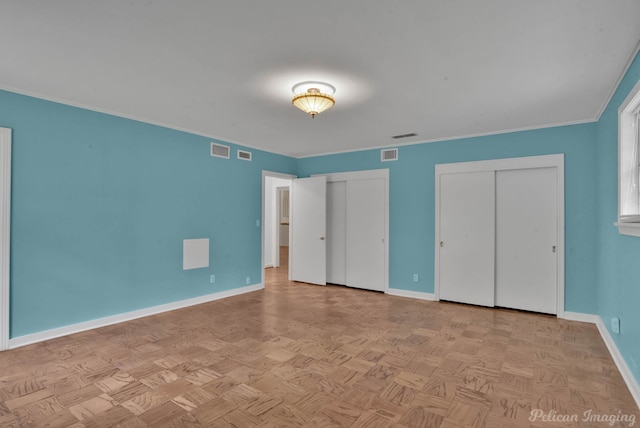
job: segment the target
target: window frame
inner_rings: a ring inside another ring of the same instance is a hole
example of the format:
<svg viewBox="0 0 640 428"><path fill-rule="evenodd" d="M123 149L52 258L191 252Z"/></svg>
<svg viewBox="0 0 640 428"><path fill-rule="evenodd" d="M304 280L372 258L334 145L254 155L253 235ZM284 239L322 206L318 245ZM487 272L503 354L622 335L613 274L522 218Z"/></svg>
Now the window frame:
<svg viewBox="0 0 640 428"><path fill-rule="evenodd" d="M620 234L640 237L640 105L640 79L618 109L618 218L615 224L618 228ZM636 206L634 214L624 214L628 209L629 204ZM630 180L625 177L631 176Z"/></svg>

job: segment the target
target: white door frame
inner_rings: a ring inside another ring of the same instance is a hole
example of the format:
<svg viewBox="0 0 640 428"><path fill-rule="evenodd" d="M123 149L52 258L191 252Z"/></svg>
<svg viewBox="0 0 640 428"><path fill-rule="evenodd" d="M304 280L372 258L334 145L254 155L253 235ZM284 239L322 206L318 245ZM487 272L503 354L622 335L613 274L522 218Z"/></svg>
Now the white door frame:
<svg viewBox="0 0 640 428"><path fill-rule="evenodd" d="M264 170L262 172L262 200L261 229L261 286L264 288L265 281L264 276L264 262L265 258L264 255L265 233L265 212L266 190L266 177L271 177L287 179L291 180L298 177L295 175L282 173ZM289 262L289 269L291 268L291 264Z"/></svg>
<svg viewBox="0 0 640 428"><path fill-rule="evenodd" d="M0 350L5 350L9 348L10 320L9 313L10 307L9 303L10 289L10 207L11 198L10 196L11 188L11 129L5 128L0 128L0 315Z"/></svg>
<svg viewBox="0 0 640 428"><path fill-rule="evenodd" d="M312 176L327 176L327 182L358 180L375 179L383 179L385 183L385 194L384 198L385 220L384 243L384 293L388 293L389 287L389 202L389 169L378 169L374 170L369 170L323 174L313 174Z"/></svg>
<svg viewBox="0 0 640 428"><path fill-rule="evenodd" d="M471 172L494 171L552 167L557 169L557 198L558 238L557 243L558 253L557 286L557 318L564 318L565 307L564 258L565 253L564 236L564 154L547 155L513 158L443 164L435 165L435 224L434 291L435 300L439 300L440 287L439 258L439 245L440 239L439 235L440 221L439 214L440 202L440 175L445 174Z"/></svg>

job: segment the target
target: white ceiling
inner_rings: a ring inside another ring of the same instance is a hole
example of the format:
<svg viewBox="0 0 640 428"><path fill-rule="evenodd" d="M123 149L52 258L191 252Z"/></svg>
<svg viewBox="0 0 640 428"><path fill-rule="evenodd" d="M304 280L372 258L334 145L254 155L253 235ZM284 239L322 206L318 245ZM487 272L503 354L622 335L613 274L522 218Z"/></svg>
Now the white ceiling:
<svg viewBox="0 0 640 428"><path fill-rule="evenodd" d="M640 38L640 0L408 0L400 1L354 0L190 1L168 0L0 0L0 87L188 131L295 157L395 145L392 135L416 132L419 136L399 142L419 142L596 120L638 46ZM323 80L336 86L336 106L312 119L291 105L291 86L305 80Z"/></svg>

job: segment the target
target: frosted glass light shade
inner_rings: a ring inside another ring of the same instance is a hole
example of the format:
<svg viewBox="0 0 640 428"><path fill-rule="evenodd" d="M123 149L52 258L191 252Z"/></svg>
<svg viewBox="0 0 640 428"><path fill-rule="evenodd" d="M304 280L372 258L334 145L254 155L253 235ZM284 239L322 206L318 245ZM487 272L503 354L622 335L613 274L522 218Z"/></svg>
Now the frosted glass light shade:
<svg viewBox="0 0 640 428"><path fill-rule="evenodd" d="M334 106L335 102L334 98L332 96L336 89L331 85L319 82L301 82L293 87L294 96L292 100L292 104L303 111L309 114L314 118L318 114Z"/></svg>

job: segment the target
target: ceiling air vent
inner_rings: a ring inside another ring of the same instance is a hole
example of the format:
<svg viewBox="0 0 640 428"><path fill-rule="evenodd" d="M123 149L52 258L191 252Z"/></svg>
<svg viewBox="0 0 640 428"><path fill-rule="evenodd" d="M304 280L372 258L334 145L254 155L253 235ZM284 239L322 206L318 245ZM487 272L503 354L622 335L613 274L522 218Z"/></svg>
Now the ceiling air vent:
<svg viewBox="0 0 640 428"><path fill-rule="evenodd" d="M237 153L237 158L242 160L251 161L252 159L252 153L248 151L240 150L238 150Z"/></svg>
<svg viewBox="0 0 640 428"><path fill-rule="evenodd" d="M395 135L390 138L394 139L399 139L413 137L417 136L417 133L406 133L408 134L403 134Z"/></svg>
<svg viewBox="0 0 640 428"><path fill-rule="evenodd" d="M385 149L381 150L381 160L382 162L389 161L394 161L398 159L398 150L397 148L394 148L390 149Z"/></svg>
<svg viewBox="0 0 640 428"><path fill-rule="evenodd" d="M211 145L211 156L224 158L229 159L230 157L230 147L228 146L212 142Z"/></svg>

